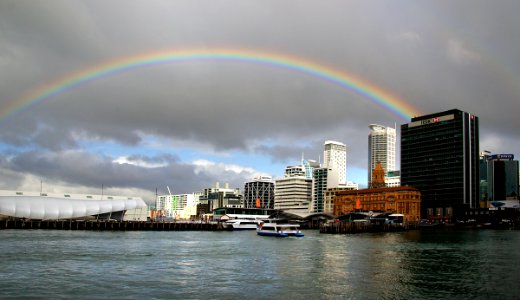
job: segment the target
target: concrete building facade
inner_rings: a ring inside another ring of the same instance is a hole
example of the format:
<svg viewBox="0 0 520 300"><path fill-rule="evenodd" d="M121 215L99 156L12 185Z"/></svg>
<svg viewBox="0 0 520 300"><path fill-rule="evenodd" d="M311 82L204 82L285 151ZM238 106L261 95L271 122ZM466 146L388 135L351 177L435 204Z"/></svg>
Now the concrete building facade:
<svg viewBox="0 0 520 300"><path fill-rule="evenodd" d="M171 218L176 219L181 218L185 218L185 211L187 207L196 205L195 202L195 194L176 194L172 195L158 195L156 199L156 209L161 217Z"/></svg>
<svg viewBox="0 0 520 300"><path fill-rule="evenodd" d="M323 164L321 167L313 169L313 177L312 200L310 211L314 213L322 213L329 209L325 207L331 204L331 197L326 198L327 190L338 188L345 188L347 183L346 176L346 170L347 150L345 144L337 141L328 140L324 142L324 159Z"/></svg>
<svg viewBox="0 0 520 300"><path fill-rule="evenodd" d="M224 183L224 187L221 187L219 182L217 182L214 187L204 189L200 194L199 198L199 202L196 210L198 216L211 212L215 209L219 208L228 207L232 208L243 207L243 196L241 193L239 188L230 188L228 183Z"/></svg>
<svg viewBox="0 0 520 300"><path fill-rule="evenodd" d="M300 175L296 176L291 176L287 175L283 178L275 180L275 196L274 209L289 210L309 211L309 207L312 200L312 179Z"/></svg>
<svg viewBox="0 0 520 300"><path fill-rule="evenodd" d="M336 193L340 191L347 191L358 190L358 185L352 182L346 182L348 183L344 186L334 188L330 188L324 191L324 198L323 213L329 214L333 214L334 210L334 206L335 198Z"/></svg>
<svg viewBox="0 0 520 300"><path fill-rule="evenodd" d="M396 170L394 171L390 171L386 172L385 183L387 187L397 187L401 185L400 170Z"/></svg>

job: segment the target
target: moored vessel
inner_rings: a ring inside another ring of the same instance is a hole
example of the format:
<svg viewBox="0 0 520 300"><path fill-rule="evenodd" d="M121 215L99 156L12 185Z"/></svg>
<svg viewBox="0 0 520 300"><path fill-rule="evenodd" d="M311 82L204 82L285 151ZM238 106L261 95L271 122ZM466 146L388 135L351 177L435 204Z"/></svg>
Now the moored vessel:
<svg viewBox="0 0 520 300"><path fill-rule="evenodd" d="M230 230L255 230L260 221L259 220L243 219L231 219L233 220L228 220L223 223L224 228Z"/></svg>
<svg viewBox="0 0 520 300"><path fill-rule="evenodd" d="M257 234L261 236L267 236L284 237L293 236L298 237L302 237L305 235L300 230L300 226L297 224L287 224L269 223L259 222L257 229Z"/></svg>

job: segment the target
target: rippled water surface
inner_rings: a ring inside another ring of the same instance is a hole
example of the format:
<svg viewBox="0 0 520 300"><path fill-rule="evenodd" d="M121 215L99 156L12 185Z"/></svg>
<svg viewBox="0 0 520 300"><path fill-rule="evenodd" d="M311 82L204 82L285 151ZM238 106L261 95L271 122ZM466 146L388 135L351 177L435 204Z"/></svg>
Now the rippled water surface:
<svg viewBox="0 0 520 300"><path fill-rule="evenodd" d="M303 238L258 237L253 231L235 232L115 232L28 230L2 230L0 234L0 298L122 299L339 299L520 299L520 231L467 231L409 232L376 234L328 235L308 230Z"/></svg>

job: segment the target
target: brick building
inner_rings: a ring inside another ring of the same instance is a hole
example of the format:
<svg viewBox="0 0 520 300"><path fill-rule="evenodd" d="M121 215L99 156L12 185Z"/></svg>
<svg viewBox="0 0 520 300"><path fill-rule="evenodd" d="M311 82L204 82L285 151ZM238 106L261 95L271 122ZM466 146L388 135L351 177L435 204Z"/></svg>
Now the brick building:
<svg viewBox="0 0 520 300"><path fill-rule="evenodd" d="M419 190L411 187L381 187L350 191L343 191L337 192L335 197L333 215L338 216L353 212L360 211L391 212L404 214L404 220L407 222L419 221L420 217L421 197Z"/></svg>

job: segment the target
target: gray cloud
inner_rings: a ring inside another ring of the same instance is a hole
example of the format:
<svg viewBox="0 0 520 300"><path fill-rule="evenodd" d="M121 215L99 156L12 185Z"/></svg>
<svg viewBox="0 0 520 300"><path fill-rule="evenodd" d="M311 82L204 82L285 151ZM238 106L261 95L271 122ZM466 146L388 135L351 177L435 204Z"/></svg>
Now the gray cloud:
<svg viewBox="0 0 520 300"><path fill-rule="evenodd" d="M43 2L25 1L1 1L0 9L0 111L6 111L14 101L30 91L80 70L126 56L163 50L225 47L263 50L299 57L355 75L395 94L427 114L457 107L481 117L482 148L494 148L497 152L518 153L518 136L520 100L519 22L515 14L520 7L516 1L394 1L390 4L373 1L330 1L318 4L314 1L121 1L52 1ZM198 144L218 152L238 151L250 156L261 155L278 165L297 163L301 154L316 159L321 154L323 140L340 140L349 146L349 166L366 169L368 124L376 123L392 126L406 122L365 98L309 75L267 65L214 61L198 61L151 66L101 78L65 91L0 121L0 141L3 146L2 174L9 178L1 182L5 189L18 184L26 175L43 176L74 185L94 187L104 183L114 187L136 187L146 191L173 181L186 191L198 190L215 181L233 181L239 186L254 173L245 166L243 172L230 171L219 174L175 157L150 156L136 157L147 137L184 144ZM90 141L108 142L137 149L127 155L135 161L165 164L151 169L138 164L115 164L116 155L82 149Z"/></svg>
<svg viewBox="0 0 520 300"><path fill-rule="evenodd" d="M69 150L62 152L40 152L32 151L20 153L0 162L3 175L11 173L7 178L15 178L11 180L1 180L1 185L12 184L18 180L22 180L24 174L31 174L45 182L48 187L65 182L70 186L84 186L92 190L96 190L103 186L107 188L133 188L151 191L158 189L159 192L166 193L166 186L175 187L176 193L188 193L201 190L206 187L213 186L216 181L227 182L236 187L242 187L245 181L250 179L255 174L248 170L239 170L233 169L225 170L220 166L193 165L180 162L178 158L170 155L152 156L133 155L123 160L108 156L100 156L82 151L73 151ZM218 178L214 176L218 174Z"/></svg>

